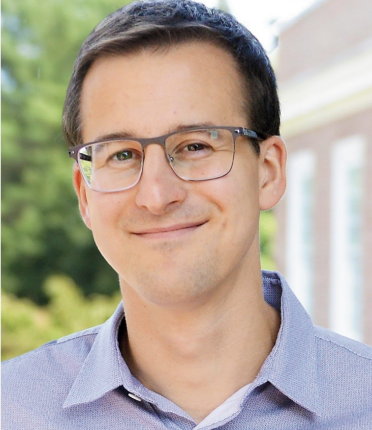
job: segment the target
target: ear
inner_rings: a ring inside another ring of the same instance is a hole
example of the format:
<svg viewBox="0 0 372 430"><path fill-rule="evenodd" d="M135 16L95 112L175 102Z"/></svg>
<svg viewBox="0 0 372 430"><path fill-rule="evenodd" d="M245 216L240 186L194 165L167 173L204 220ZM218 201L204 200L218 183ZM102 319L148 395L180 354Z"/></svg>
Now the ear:
<svg viewBox="0 0 372 430"><path fill-rule="evenodd" d="M75 163L73 169L73 182L74 186L78 199L79 203L79 207L82 218L87 227L91 230L91 224L86 189L87 186L83 178L77 163Z"/></svg>
<svg viewBox="0 0 372 430"><path fill-rule="evenodd" d="M286 184L286 179L285 170L287 154L285 145L282 139L278 136L272 136L260 144L261 148L259 168L260 172L259 173L260 186L259 197L260 210L266 210L270 209L277 204L285 192Z"/></svg>

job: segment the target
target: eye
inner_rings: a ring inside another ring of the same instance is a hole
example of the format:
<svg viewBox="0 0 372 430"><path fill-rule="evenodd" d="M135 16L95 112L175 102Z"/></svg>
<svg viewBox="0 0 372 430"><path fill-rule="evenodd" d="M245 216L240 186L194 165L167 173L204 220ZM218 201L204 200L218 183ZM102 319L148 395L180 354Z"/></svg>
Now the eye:
<svg viewBox="0 0 372 430"><path fill-rule="evenodd" d="M112 158L117 160L120 161L126 161L131 159L135 157L134 156L133 151L128 150L124 150L124 151L117 152Z"/></svg>
<svg viewBox="0 0 372 430"><path fill-rule="evenodd" d="M193 144L189 144L186 146L186 150L190 152L194 152L199 151L206 149L206 145L202 143L191 143Z"/></svg>

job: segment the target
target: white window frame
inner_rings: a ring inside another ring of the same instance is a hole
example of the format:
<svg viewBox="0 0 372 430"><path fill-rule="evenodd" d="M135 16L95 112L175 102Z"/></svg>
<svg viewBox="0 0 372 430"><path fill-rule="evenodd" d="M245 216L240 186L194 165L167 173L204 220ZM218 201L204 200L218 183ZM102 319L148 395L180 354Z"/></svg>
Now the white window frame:
<svg viewBox="0 0 372 430"><path fill-rule="evenodd" d="M357 274L353 268L353 263L350 257L351 248L350 233L349 228L352 216L348 208L348 200L350 196L350 185L348 181L348 175L354 169L360 169L363 184L363 174L365 151L365 142L362 136L355 135L337 142L333 145L332 152L331 179L331 209L330 250L331 254L330 263L330 326L332 330L351 338L358 340L363 340L363 330L362 323L363 319L362 274L362 234L360 234L360 261L357 261L361 271ZM363 216L362 210L363 188L361 183L360 196L360 233L362 228Z"/></svg>
<svg viewBox="0 0 372 430"><path fill-rule="evenodd" d="M289 156L288 163L287 213L286 242L286 276L290 286L308 313L311 314L313 305L313 273L312 244L308 242L308 238L304 237L304 231L312 226L306 226L305 222L313 224L312 211L314 197L314 189L310 190L311 195L304 195L304 187L309 180L313 185L315 175L316 163L315 154L310 150L301 150ZM308 206L309 212L304 215L304 209ZM310 198L310 202L305 200Z"/></svg>

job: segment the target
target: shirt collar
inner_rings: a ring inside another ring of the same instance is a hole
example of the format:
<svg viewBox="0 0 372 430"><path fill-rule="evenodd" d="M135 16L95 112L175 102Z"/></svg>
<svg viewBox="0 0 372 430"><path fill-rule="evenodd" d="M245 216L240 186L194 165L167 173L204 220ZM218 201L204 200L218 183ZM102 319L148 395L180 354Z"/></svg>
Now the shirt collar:
<svg viewBox="0 0 372 430"><path fill-rule="evenodd" d="M122 302L120 303L115 312L100 328L96 338L67 397L63 406L64 408L79 404L88 403L100 398L109 392L124 384L120 368L121 364L119 358L121 358L118 342L118 334L120 325L124 315Z"/></svg>
<svg viewBox="0 0 372 430"><path fill-rule="evenodd" d="M267 382L272 384L285 395L299 405L318 415L321 415L321 401L317 378L316 348L313 324L310 318L289 287L283 276L276 272L262 271L264 299L271 305L281 311L281 325L275 346L265 361L256 379L251 385L252 389ZM159 395L152 393L140 383L131 374L121 355L118 340L119 327L124 317L123 305L120 304L110 319L102 325L77 377L62 407L68 407L79 404L88 403L100 398L110 391L123 386L129 391L152 403Z"/></svg>
<svg viewBox="0 0 372 430"><path fill-rule="evenodd" d="M281 312L281 325L275 345L269 356L265 361L254 384L256 387L268 381L289 398L316 415L321 415L322 403L318 379L316 341L313 324L309 316L292 291L283 276L276 272L262 271L264 297L266 301Z"/></svg>

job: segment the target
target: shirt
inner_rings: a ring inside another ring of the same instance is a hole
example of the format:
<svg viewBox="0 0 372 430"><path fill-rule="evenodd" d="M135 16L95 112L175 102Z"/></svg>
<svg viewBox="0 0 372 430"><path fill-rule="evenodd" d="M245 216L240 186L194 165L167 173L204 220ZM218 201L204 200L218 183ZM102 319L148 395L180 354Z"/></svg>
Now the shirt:
<svg viewBox="0 0 372 430"><path fill-rule="evenodd" d="M120 352L118 341L118 331L121 323L125 323L123 307L119 306L111 318L102 325L73 334L47 344L36 350L3 363L2 426L3 430L56 430L87 429L91 430L142 429L161 430L165 429L278 430L320 429L355 430L372 428L372 348L314 325L280 273L264 271L262 275L265 300L281 312L281 325L275 345L254 381L248 386L238 392L197 426L188 414L169 400L143 386L130 372Z"/></svg>

